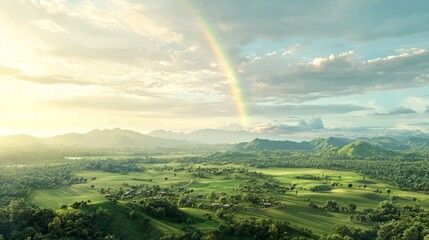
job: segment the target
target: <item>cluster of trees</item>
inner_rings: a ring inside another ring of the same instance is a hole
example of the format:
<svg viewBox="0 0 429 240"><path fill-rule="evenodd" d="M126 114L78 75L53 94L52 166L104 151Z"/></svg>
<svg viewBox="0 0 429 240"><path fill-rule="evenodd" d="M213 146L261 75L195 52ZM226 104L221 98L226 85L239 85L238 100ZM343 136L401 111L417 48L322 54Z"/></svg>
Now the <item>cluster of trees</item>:
<svg viewBox="0 0 429 240"><path fill-rule="evenodd" d="M357 208L357 206L355 203L351 203L346 206L341 206L337 201L333 200L327 200L325 204L322 206L322 210L323 209L331 211L335 211L337 212L341 210L342 211L350 211L354 212ZM315 208L319 208L319 206L313 202L311 201L309 201L309 206Z"/></svg>
<svg viewBox="0 0 429 240"><path fill-rule="evenodd" d="M251 218L249 219L235 221L231 220L223 223L213 230L202 231L194 228L186 228L186 233L183 235L176 235L174 234L162 237L161 240L199 240L203 239L208 240L217 240L234 238L241 239L268 239L301 240L308 240L313 239L311 231L304 229L294 229L286 222L279 222L271 220Z"/></svg>
<svg viewBox="0 0 429 240"><path fill-rule="evenodd" d="M84 170L97 170L106 172L119 173L125 174L126 173L134 171L137 172L141 172L145 171L145 168L139 165L143 162L145 162L144 159L140 158L131 158L129 159L121 160L107 159L87 161L82 161L80 164L80 168Z"/></svg>
<svg viewBox="0 0 429 240"><path fill-rule="evenodd" d="M338 225L334 226L329 234L322 236L322 240L347 239L360 239L364 240L371 239L388 240L392 239L405 240L411 239L416 240L421 240L429 238L429 212L418 205L400 205L393 201L382 201L376 209L366 209L361 213L351 216L351 221L369 222L378 223L373 229L363 229L350 226Z"/></svg>
<svg viewBox="0 0 429 240"><path fill-rule="evenodd" d="M160 218L165 218L171 220L171 221L180 222L190 221L186 214L179 210L179 209L176 204L175 204L171 202L166 199L159 199L147 198L139 202L143 206L143 211L155 217Z"/></svg>
<svg viewBox="0 0 429 240"><path fill-rule="evenodd" d="M0 166L0 181L1 185L0 190L0 206L8 205L13 199L24 198L28 196L32 188L57 188L80 182L81 180L73 174L73 167L69 164L64 165L34 166L24 166L18 167L4 166Z"/></svg>
<svg viewBox="0 0 429 240"><path fill-rule="evenodd" d="M64 210L55 212L49 209L42 209L29 205L22 199L13 199L8 206L0 207L0 239L51 239L56 239L64 237L68 238L85 239L102 239L109 235L108 223L111 219L110 213L105 209L100 208L93 212L75 211Z"/></svg>

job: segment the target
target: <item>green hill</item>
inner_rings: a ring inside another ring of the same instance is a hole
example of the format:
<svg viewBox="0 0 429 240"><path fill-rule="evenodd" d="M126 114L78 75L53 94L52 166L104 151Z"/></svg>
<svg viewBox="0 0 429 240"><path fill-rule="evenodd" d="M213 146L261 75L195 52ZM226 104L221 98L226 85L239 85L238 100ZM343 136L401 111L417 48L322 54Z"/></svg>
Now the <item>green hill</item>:
<svg viewBox="0 0 429 240"><path fill-rule="evenodd" d="M121 239L127 239L131 240L138 239L157 239L166 234L172 233L181 234L184 232L180 229L182 225L165 219L155 218L145 213L139 205L131 203L115 203L108 201L104 201L91 204L81 209L72 211L80 211L88 213L92 213L101 208L107 210L110 216L109 226L110 232L113 232L115 236ZM69 211L71 210L58 210L61 211Z"/></svg>
<svg viewBox="0 0 429 240"><path fill-rule="evenodd" d="M343 139L331 137L327 138L317 138L313 140L310 142L314 147L316 151L322 151L329 150L334 148L338 148L339 149L350 143L350 140Z"/></svg>
<svg viewBox="0 0 429 240"><path fill-rule="evenodd" d="M384 158L388 156L391 156L397 153L387 150L385 150L380 147L371 144L364 141L355 141L342 147L338 152L340 154L345 155L351 158L357 158L361 159L366 158L376 159L380 159Z"/></svg>
<svg viewBox="0 0 429 240"><path fill-rule="evenodd" d="M307 151L311 151L313 150L313 146L308 142L301 142L299 143L291 141L278 141L263 139L259 139L257 138L242 146L244 150L294 150Z"/></svg>

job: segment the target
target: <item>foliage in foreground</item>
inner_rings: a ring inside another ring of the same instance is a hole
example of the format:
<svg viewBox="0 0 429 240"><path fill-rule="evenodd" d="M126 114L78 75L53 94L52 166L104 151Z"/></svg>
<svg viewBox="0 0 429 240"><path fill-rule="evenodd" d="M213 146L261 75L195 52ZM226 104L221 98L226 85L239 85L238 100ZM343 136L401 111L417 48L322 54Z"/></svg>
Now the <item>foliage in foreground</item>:
<svg viewBox="0 0 429 240"><path fill-rule="evenodd" d="M388 240L392 239L403 240L407 240L411 239L416 240L421 240L429 238L429 212L418 205L406 205L402 206L392 201L382 201L376 209L366 209L361 213L359 213L351 217L353 221L377 223L376 227L372 229L363 229L351 226L339 225L335 225L331 230L330 234L321 236L321 240L351 239L362 240L374 239L381 240Z"/></svg>

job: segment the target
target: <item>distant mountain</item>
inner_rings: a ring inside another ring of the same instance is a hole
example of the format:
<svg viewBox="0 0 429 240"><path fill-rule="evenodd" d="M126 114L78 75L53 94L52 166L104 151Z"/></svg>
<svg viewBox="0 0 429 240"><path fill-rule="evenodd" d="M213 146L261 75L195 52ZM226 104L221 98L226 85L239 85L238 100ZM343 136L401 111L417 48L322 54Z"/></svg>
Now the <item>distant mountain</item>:
<svg viewBox="0 0 429 240"><path fill-rule="evenodd" d="M77 133L72 133L45 138L37 138L27 135L20 135L0 136L0 147L49 145L64 146L87 147L134 147L138 148L171 147L175 148L182 147L198 147L198 144L213 144L212 146L205 145L204 148L215 147L217 150L222 145L221 149L226 149L230 147L226 144L232 144L232 150L293 150L316 151L320 152L324 151L341 149L342 153L354 155L353 151L359 151L365 144L356 145L354 143L353 148L358 147L358 150L344 149L349 143L362 141L371 145L363 152L367 151L371 152L372 147L376 147L378 153L380 149L389 151L393 150L397 151L429 148L429 138L417 137L413 137L398 139L390 137L359 138L355 140L335 137L321 138L316 138L309 142L297 142L285 140L280 140L274 136L265 136L260 134L244 131L235 131L211 129L203 129L188 133L176 132L161 130L154 131L146 135L138 132L116 128L114 129L94 130L83 134Z"/></svg>
<svg viewBox="0 0 429 240"><path fill-rule="evenodd" d="M84 134L74 133L65 134L43 139L42 143L60 145L77 146L88 147L139 147L143 148L148 147L174 147L186 145L186 142L149 136L133 131L116 128L114 129L94 130Z"/></svg>
<svg viewBox="0 0 429 240"><path fill-rule="evenodd" d="M40 143L40 139L28 135L22 134L18 134L20 135L14 135L0 136L0 145L5 146L28 145L33 144L38 144Z"/></svg>
<svg viewBox="0 0 429 240"><path fill-rule="evenodd" d="M397 139L390 137L375 137L373 138L359 138L356 140L360 140L365 141L381 148L389 150L407 150L421 148L425 148L429 147L429 138L416 137L412 137L401 139Z"/></svg>
<svg viewBox="0 0 429 240"><path fill-rule="evenodd" d="M406 140L406 144L410 147L415 148L428 148L429 146L429 138L428 138L411 137Z"/></svg>
<svg viewBox="0 0 429 240"><path fill-rule="evenodd" d="M228 144L243 142L247 142L259 136L250 132L244 131L235 131L212 129L202 129L193 132L187 133L180 133L169 131L161 130L157 130L149 133L148 136L179 140L184 140L208 144L213 144L230 143Z"/></svg>
<svg viewBox="0 0 429 240"><path fill-rule="evenodd" d="M395 150L405 150L410 149L411 145L410 147L406 142L398 140L393 138L387 137L385 137L373 143L375 145L380 147L384 149Z"/></svg>
<svg viewBox="0 0 429 240"><path fill-rule="evenodd" d="M387 150L383 149L380 147L369 143L364 141L356 141L351 143L350 143L341 148L338 152L339 154L343 154L353 158L354 157L363 158L367 157L376 158L382 158L386 156L391 156L396 154L397 153Z"/></svg>
<svg viewBox="0 0 429 240"><path fill-rule="evenodd" d="M286 150L307 151L311 151L314 149L310 142L299 142L301 143L290 141L279 141L263 139L258 139L258 138L246 143L241 143L237 145L236 146L236 150L240 149L245 150L272 150L270 151L278 150Z"/></svg>
<svg viewBox="0 0 429 240"><path fill-rule="evenodd" d="M330 137L328 138L317 138L313 140L310 143L315 147L313 148L317 151L322 151L334 149L339 149L343 147L351 142L351 140L347 139L346 139Z"/></svg>

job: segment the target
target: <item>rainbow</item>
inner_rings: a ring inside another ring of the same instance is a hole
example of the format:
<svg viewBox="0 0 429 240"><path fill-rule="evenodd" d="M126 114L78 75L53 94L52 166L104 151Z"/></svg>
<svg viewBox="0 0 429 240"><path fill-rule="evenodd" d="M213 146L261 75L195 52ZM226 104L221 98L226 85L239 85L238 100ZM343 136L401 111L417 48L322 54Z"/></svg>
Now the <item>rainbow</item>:
<svg viewBox="0 0 429 240"><path fill-rule="evenodd" d="M221 45L220 40L213 29L207 21L203 17L198 11L196 7L191 4L192 1L184 0L185 5L195 20L197 24L204 36L208 42L222 70L226 76L229 84L231 93L234 99L236 110L240 118L241 123L243 127L248 127L248 116L242 92L240 87L238 78L237 78L233 67L227 56L227 54L224 50Z"/></svg>

